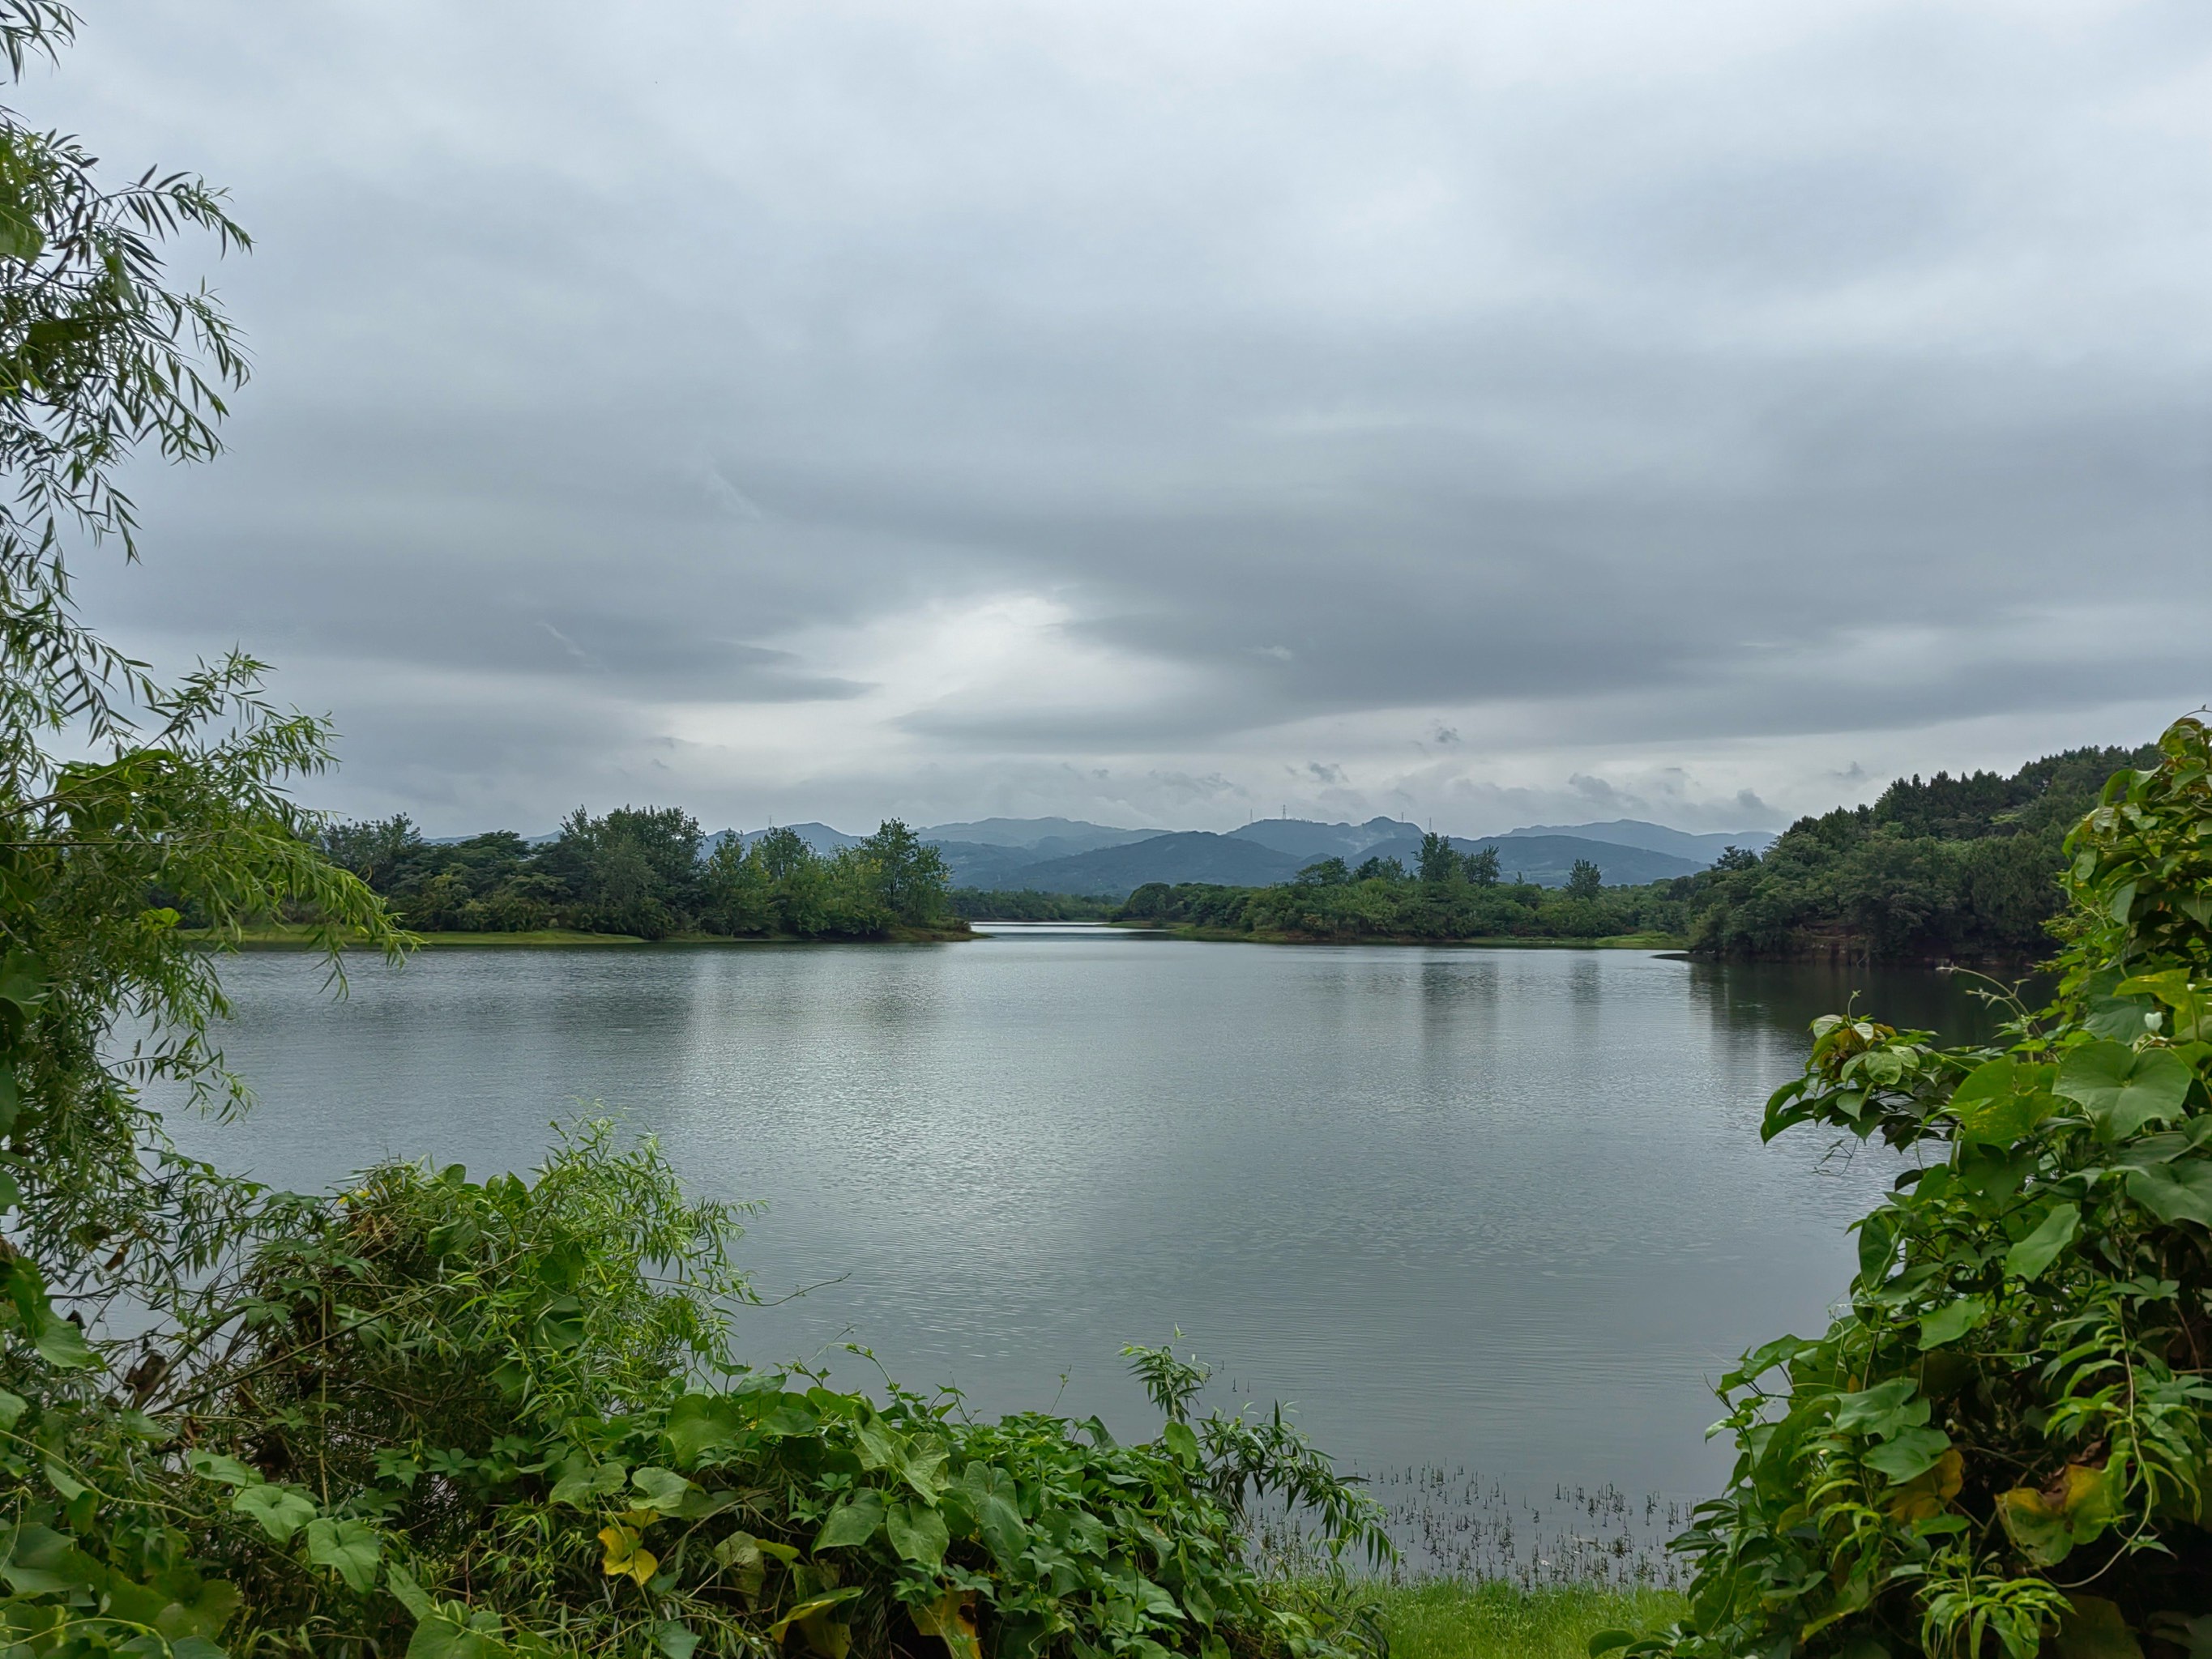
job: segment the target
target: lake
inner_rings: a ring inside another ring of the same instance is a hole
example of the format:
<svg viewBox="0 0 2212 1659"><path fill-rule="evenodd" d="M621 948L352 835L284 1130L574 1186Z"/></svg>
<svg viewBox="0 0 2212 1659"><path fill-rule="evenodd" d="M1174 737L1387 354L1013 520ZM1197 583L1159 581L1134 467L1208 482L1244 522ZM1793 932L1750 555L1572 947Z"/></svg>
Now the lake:
<svg viewBox="0 0 2212 1659"><path fill-rule="evenodd" d="M340 1002L301 957L248 954L224 966L238 1012L223 1043L261 1099L242 1126L179 1118L172 1130L188 1150L290 1187L321 1187L388 1154L526 1170L549 1142L550 1120L605 1109L653 1132L696 1191L765 1201L743 1254L764 1297L804 1294L741 1316L749 1358L811 1358L855 1387L872 1371L838 1344L865 1344L904 1382L957 1385L977 1411L1048 1407L1146 1432L1151 1416L1117 1350L1170 1336L1218 1365L1217 1402L1283 1401L1339 1460L1365 1470L1463 1470L1510 1495L1606 1487L1689 1499L1717 1490L1730 1460L1701 1432L1718 1413L1707 1385L1741 1350L1785 1330L1813 1331L1844 1285L1853 1254L1845 1231L1898 1167L1880 1150L1839 1157L1813 1131L1759 1145L1763 1100L1801 1065L1810 1018L1847 1003L1963 1038L1989 1027L1962 986L1931 975L1688 963L1638 951L1204 945L1098 929L1030 927L954 945L432 950L397 971L362 964Z"/></svg>

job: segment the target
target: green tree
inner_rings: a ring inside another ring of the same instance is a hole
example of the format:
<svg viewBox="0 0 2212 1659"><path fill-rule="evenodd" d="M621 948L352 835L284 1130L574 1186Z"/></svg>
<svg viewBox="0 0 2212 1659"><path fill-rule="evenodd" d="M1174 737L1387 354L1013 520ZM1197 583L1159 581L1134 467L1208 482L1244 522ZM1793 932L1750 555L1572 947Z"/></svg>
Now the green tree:
<svg viewBox="0 0 2212 1659"><path fill-rule="evenodd" d="M403 860L419 850L423 844L418 831L409 816L402 813L384 820L332 823L322 828L320 847L330 861L354 873L379 892Z"/></svg>
<svg viewBox="0 0 2212 1659"><path fill-rule="evenodd" d="M1486 845L1464 856L1465 878L1474 885L1485 888L1495 886L1501 878L1499 854L1496 847Z"/></svg>
<svg viewBox="0 0 2212 1659"><path fill-rule="evenodd" d="M1449 837L1431 831L1423 835L1417 856L1418 878L1423 884L1433 886L1443 885L1460 879L1463 872L1461 858L1450 845Z"/></svg>
<svg viewBox="0 0 2212 1659"><path fill-rule="evenodd" d="M1580 900L1595 900L1600 894L1603 886L1602 872L1599 866L1589 859L1577 858L1571 866L1565 890L1570 897Z"/></svg>
<svg viewBox="0 0 2212 1659"><path fill-rule="evenodd" d="M247 1097L207 1037L227 1009L213 955L180 933L187 913L222 944L248 922L297 908L332 964L349 939L394 953L404 940L367 886L318 850L318 823L291 799L288 786L329 763L328 722L273 706L260 691L264 665L235 653L167 684L105 642L81 618L72 602L70 563L89 546L138 556L138 521L117 474L142 452L189 464L216 455L225 394L244 382L246 367L228 320L208 290L166 285L161 245L179 232L204 233L220 251L248 246L218 192L192 175L151 172L109 189L82 143L0 113L0 1131L7 1155L0 1204L16 1206L3 1273L12 1280L7 1365L18 1385L65 1388L39 1364L87 1369L80 1342L59 1332L41 1286L93 1313L118 1299L155 1310L173 1304L194 1272L208 1218L234 1202L235 1188L174 1158L140 1090L155 1079L182 1084L203 1102L242 1108ZM0 46L13 75L71 38L74 14L45 0L11 0L0 9ZM114 1035L134 1023L143 1035L127 1048Z"/></svg>
<svg viewBox="0 0 2212 1659"><path fill-rule="evenodd" d="M875 834L863 840L857 850L872 868L876 893L885 908L902 923L916 927L939 921L950 915L951 874L939 849L933 843L925 843L901 820L883 821Z"/></svg>
<svg viewBox="0 0 2212 1659"><path fill-rule="evenodd" d="M1311 886L1338 887L1349 884L1353 878L1344 858L1331 855L1307 866L1298 872L1297 879L1299 884Z"/></svg>

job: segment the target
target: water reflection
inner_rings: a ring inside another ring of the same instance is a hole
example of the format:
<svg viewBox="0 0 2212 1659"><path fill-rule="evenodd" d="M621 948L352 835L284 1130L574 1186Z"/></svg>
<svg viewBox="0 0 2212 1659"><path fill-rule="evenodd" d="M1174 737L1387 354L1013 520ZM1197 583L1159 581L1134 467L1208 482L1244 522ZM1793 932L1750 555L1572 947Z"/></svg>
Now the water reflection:
<svg viewBox="0 0 2212 1659"><path fill-rule="evenodd" d="M1807 1023L1865 985L1867 1006L1966 1036L1988 1017L1953 982L1820 968L1705 967L1635 952L1240 947L1041 930L954 947L434 954L396 974L362 972L346 1003L324 1001L296 959L248 958L228 974L240 1014L227 1043L264 1097L246 1130L180 1122L189 1149L293 1186L319 1186L386 1153L431 1153L485 1170L529 1166L570 1101L600 1099L651 1128L701 1190L770 1201L744 1249L763 1291L838 1282L744 1321L747 1349L765 1360L865 1340L907 1380L956 1383L984 1411L1048 1404L1140 1427L1147 1414L1116 1351L1180 1328L1244 1392L1291 1400L1322 1442L1363 1465L1463 1464L1535 1489L1559 1480L1698 1494L1724 1474L1725 1453L1704 1443L1708 1378L1749 1342L1817 1322L1849 1270L1845 1226L1888 1177L1879 1154L1825 1166L1820 1145L1758 1142L1764 1097L1802 1062Z"/></svg>

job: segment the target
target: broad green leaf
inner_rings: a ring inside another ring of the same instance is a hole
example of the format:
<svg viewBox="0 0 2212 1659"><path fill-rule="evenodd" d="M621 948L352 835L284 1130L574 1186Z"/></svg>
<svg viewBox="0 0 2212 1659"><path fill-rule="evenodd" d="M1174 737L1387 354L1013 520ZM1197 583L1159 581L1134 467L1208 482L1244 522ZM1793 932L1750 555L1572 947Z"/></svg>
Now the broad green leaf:
<svg viewBox="0 0 2212 1659"><path fill-rule="evenodd" d="M2200 1157L2152 1168L2131 1170L2126 1176L2126 1189L2130 1198L2166 1222L2191 1221L2212 1228L2212 1162Z"/></svg>
<svg viewBox="0 0 2212 1659"><path fill-rule="evenodd" d="M659 1510L665 1513L672 1513L682 1506L690 1484L685 1478L669 1470L647 1466L640 1468L630 1476L630 1485L644 1496L644 1506Z"/></svg>
<svg viewBox="0 0 2212 1659"><path fill-rule="evenodd" d="M2112 1471L2070 1462L2043 1489L2021 1488L1998 1493L1996 1504L2009 1537L2030 1562L2043 1569L2057 1565L2078 1546L2093 1540L2103 1532L2117 1513L2118 1492L2113 1490Z"/></svg>
<svg viewBox="0 0 2212 1659"><path fill-rule="evenodd" d="M902 1559L933 1571L940 1566L950 1540L945 1520L935 1510L921 1504L902 1501L890 1506L884 1517L885 1532L894 1549Z"/></svg>
<svg viewBox="0 0 2212 1659"><path fill-rule="evenodd" d="M740 1594L749 1597L758 1594L765 1580L765 1564L760 1541L741 1530L729 1535L716 1544L712 1553L719 1566L731 1574L732 1583Z"/></svg>
<svg viewBox="0 0 2212 1659"><path fill-rule="evenodd" d="M1028 1531L1014 1503L1009 1498L992 1492L975 1504L979 1532L987 1547L1005 1572L1016 1572L1028 1545Z"/></svg>
<svg viewBox="0 0 2212 1659"><path fill-rule="evenodd" d="M1590 1637L1586 1645L1586 1651L1590 1659L1601 1659L1603 1655L1629 1646L1638 1638L1632 1632L1617 1628L1608 1628L1598 1631Z"/></svg>
<svg viewBox="0 0 2212 1659"><path fill-rule="evenodd" d="M19 1595L40 1595L94 1588L105 1577L105 1569L76 1546L68 1535L42 1525L30 1524L15 1528L0 1551L7 1558L0 1563L0 1577Z"/></svg>
<svg viewBox="0 0 2212 1659"><path fill-rule="evenodd" d="M407 1659L497 1659L504 1646L499 1640L499 1623L495 1618L480 1624L475 1620L465 1625L442 1610L419 1622L406 1650Z"/></svg>
<svg viewBox="0 0 2212 1659"><path fill-rule="evenodd" d="M27 1408L27 1401L20 1396L0 1388L0 1431L12 1430Z"/></svg>
<svg viewBox="0 0 2212 1659"><path fill-rule="evenodd" d="M235 1458L195 1449L186 1454L187 1468L203 1478L235 1486L247 1486L260 1483L262 1477Z"/></svg>
<svg viewBox="0 0 2212 1659"><path fill-rule="evenodd" d="M892 1467L899 1462L904 1443L902 1437L878 1419L860 1424L856 1431L861 1468L870 1471Z"/></svg>
<svg viewBox="0 0 2212 1659"><path fill-rule="evenodd" d="M769 1412L762 1422L762 1426L767 1432L781 1437L805 1437L817 1433L821 1426L820 1419L806 1402L804 1395L786 1393L779 1404Z"/></svg>
<svg viewBox="0 0 2212 1659"><path fill-rule="evenodd" d="M386 1571L386 1582L394 1596L418 1621L429 1618L434 1611L434 1603L409 1571L399 1562L396 1560L388 1565Z"/></svg>
<svg viewBox="0 0 2212 1659"><path fill-rule="evenodd" d="M0 1214L21 1204L21 1189L13 1175L4 1169L0 1169ZM0 1134L5 1134L8 1125L0 1122Z"/></svg>
<svg viewBox="0 0 2212 1659"><path fill-rule="evenodd" d="M684 1395L672 1407L663 1431L676 1462L681 1467L693 1467L705 1454L741 1443L750 1424L751 1413L740 1395L691 1394Z"/></svg>
<svg viewBox="0 0 2212 1659"><path fill-rule="evenodd" d="M662 1622L656 1633L656 1647L668 1659L690 1659L699 1644L700 1638L681 1621L673 1620Z"/></svg>
<svg viewBox="0 0 2212 1659"><path fill-rule="evenodd" d="M582 1510L596 1507L598 1501L623 1490L628 1480L627 1470L617 1462L575 1468L556 1481L550 1495L550 1502Z"/></svg>
<svg viewBox="0 0 2212 1659"><path fill-rule="evenodd" d="M157 1631L174 1646L193 1638L211 1638L218 1635L240 1607L242 1598L236 1586L226 1580L210 1579L200 1583L190 1600L176 1600L165 1606L154 1621Z"/></svg>
<svg viewBox="0 0 2212 1659"><path fill-rule="evenodd" d="M1185 1423L1170 1422L1164 1426L1161 1436L1162 1442L1177 1461L1188 1466L1195 1466L1200 1460L1200 1450L1195 1432Z"/></svg>
<svg viewBox="0 0 2212 1659"><path fill-rule="evenodd" d="M2074 1239L2079 1228L2080 1212L2078 1206L2069 1203L2055 1206L2033 1231L2014 1243L2005 1256L2006 1273L2029 1281L2036 1280Z"/></svg>
<svg viewBox="0 0 2212 1659"><path fill-rule="evenodd" d="M1924 1427L1905 1428L1890 1439L1865 1454L1862 1462L1895 1483L1905 1484L1936 1467L1951 1444L1948 1436L1940 1430Z"/></svg>
<svg viewBox="0 0 2212 1659"><path fill-rule="evenodd" d="M229 1659L225 1650L202 1636L186 1636L169 1643L170 1659Z"/></svg>
<svg viewBox="0 0 2212 1659"><path fill-rule="evenodd" d="M2108 1143L2126 1139L2150 1122L2169 1121L2179 1115L2193 1077L2188 1066L2169 1050L2155 1048L2139 1054L2118 1042L2099 1042L2069 1051L2060 1065L2053 1091L2082 1105L2096 1125L2099 1138Z"/></svg>
<svg viewBox="0 0 2212 1659"><path fill-rule="evenodd" d="M941 1472L950 1451L942 1443L932 1440L912 1443L901 1460L900 1469L904 1480L918 1495L933 1504L945 1485Z"/></svg>
<svg viewBox="0 0 2212 1659"><path fill-rule="evenodd" d="M1967 1295L1945 1305L1922 1319L1918 1346L1924 1351L1954 1341L1986 1322L1991 1311L1984 1297Z"/></svg>
<svg viewBox="0 0 2212 1659"><path fill-rule="evenodd" d="M1926 1425L1930 1415L1930 1402L1916 1395L1916 1385L1911 1377L1898 1377L1866 1390L1842 1395L1837 1402L1833 1421L1838 1430L1877 1437L1892 1436L1905 1429Z"/></svg>
<svg viewBox="0 0 2212 1659"><path fill-rule="evenodd" d="M814 1549L855 1547L867 1542L884 1523L885 1508L881 1493L870 1488L854 1493L829 1515L815 1541Z"/></svg>
<svg viewBox="0 0 2212 1659"><path fill-rule="evenodd" d="M97 1358L88 1345L79 1325L47 1308L41 1310L36 1322L37 1334L33 1346L48 1364L60 1370L79 1370L94 1365Z"/></svg>
<svg viewBox="0 0 2212 1659"><path fill-rule="evenodd" d="M1895 1260L1899 1212L1887 1206L1873 1211L1856 1224L1858 1234L1857 1250L1861 1279L1870 1285L1878 1284L1886 1278Z"/></svg>
<svg viewBox="0 0 2212 1659"><path fill-rule="evenodd" d="M106 1610L109 1616L150 1627L171 1599L170 1593L155 1586L131 1582L112 1573L105 1589Z"/></svg>
<svg viewBox="0 0 2212 1659"><path fill-rule="evenodd" d="M317 1565L333 1568L349 1588L364 1595L374 1588L382 1547L381 1537L374 1528L358 1520L335 1521L319 1517L308 1524L307 1534L309 1559Z"/></svg>
<svg viewBox="0 0 2212 1659"><path fill-rule="evenodd" d="M2002 1058L1980 1065L1955 1087L1949 1106L1958 1123L1955 1139L1961 1144L2008 1145L2026 1134L2055 1108L2050 1091L2054 1067Z"/></svg>
<svg viewBox="0 0 2212 1659"><path fill-rule="evenodd" d="M257 1521L271 1540L283 1543L316 1517L316 1506L305 1494L289 1487L264 1483L244 1487L233 1500L232 1509Z"/></svg>

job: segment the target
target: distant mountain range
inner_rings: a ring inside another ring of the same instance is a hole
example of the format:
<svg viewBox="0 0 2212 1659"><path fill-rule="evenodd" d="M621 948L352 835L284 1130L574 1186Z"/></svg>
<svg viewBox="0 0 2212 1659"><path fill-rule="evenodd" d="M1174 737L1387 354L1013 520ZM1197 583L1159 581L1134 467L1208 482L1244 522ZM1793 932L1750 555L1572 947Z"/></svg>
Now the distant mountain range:
<svg viewBox="0 0 2212 1659"><path fill-rule="evenodd" d="M1284 882L1316 860L1337 855L1355 866L1368 857L1395 858L1411 871L1424 833L1413 823L1378 816L1359 824L1286 818L1259 819L1227 834L1112 827L1061 817L994 818L924 827L917 833L939 848L957 886L990 890L1018 890L1119 898L1148 882L1201 882L1253 887ZM1608 884L1639 884L1706 869L1729 845L1760 852L1776 838L1770 831L1695 835L1644 821L1625 819L1565 826L1530 826L1483 838L1450 837L1452 846L1463 853L1495 846L1504 878L1563 886L1578 859L1597 863ZM864 838L817 822L786 825L824 856L857 844ZM738 831L724 830L707 837L709 848ZM748 846L767 832L761 829L739 835Z"/></svg>
<svg viewBox="0 0 2212 1659"><path fill-rule="evenodd" d="M928 826L917 832L939 848L957 886L1121 897L1147 882L1204 882L1256 887L1285 881L1317 860L1338 855L1354 866L1369 857L1395 858L1409 870L1416 861L1422 830L1413 823L1379 816L1358 825L1285 818L1257 820L1228 834L1111 827L1064 818L995 818ZM1459 851L1496 847L1504 877L1563 886L1577 860L1597 864L1609 884L1638 884L1705 869L1729 844L1759 851L1774 838L1767 832L1698 836L1633 819L1600 823L1529 827L1483 838L1450 837ZM815 822L788 826L824 854L854 845L862 838ZM744 832L748 845L764 831Z"/></svg>

